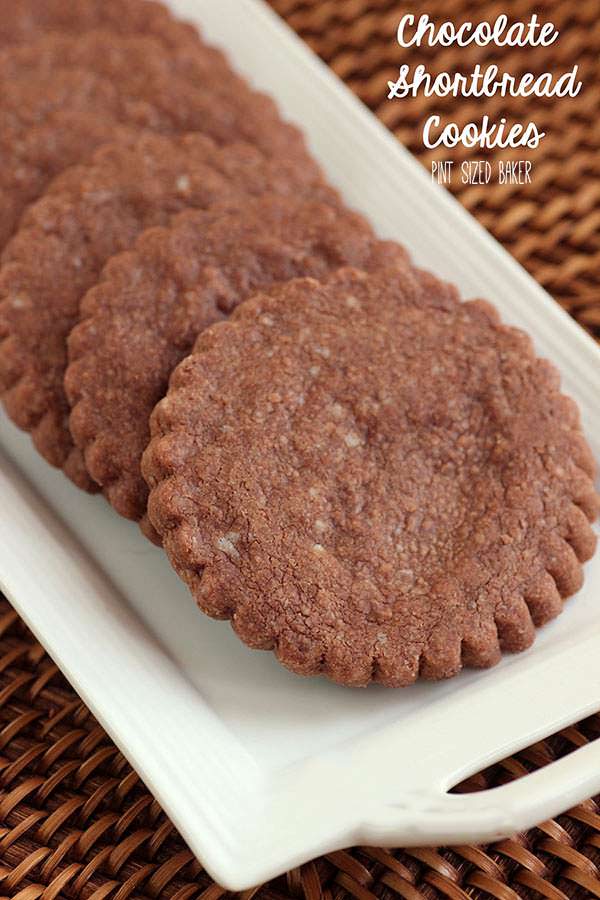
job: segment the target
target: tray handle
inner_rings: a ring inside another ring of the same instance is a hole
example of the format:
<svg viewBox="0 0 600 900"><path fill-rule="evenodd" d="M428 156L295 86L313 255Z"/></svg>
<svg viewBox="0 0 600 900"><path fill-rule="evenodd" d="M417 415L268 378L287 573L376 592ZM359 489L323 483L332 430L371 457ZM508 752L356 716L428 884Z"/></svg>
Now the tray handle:
<svg viewBox="0 0 600 900"><path fill-rule="evenodd" d="M430 844L496 841L532 827L567 810L600 790L600 738L546 766L505 785L470 794L437 793L432 790L417 790L405 794L401 803L390 803L373 819L363 824L360 832L367 835L367 842L376 845L396 846L401 842L407 845L406 836L408 831L412 847L418 845L425 839Z"/></svg>

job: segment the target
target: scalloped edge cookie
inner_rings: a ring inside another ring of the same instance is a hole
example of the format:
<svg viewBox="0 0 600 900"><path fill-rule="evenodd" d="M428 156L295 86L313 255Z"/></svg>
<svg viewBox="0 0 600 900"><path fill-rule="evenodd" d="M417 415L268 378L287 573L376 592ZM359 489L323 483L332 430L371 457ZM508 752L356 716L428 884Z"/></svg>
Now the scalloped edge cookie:
<svg viewBox="0 0 600 900"><path fill-rule="evenodd" d="M239 637L252 648L273 650L284 666L301 675L325 675L341 684L403 686L419 678L449 678L464 666L489 667L498 661L502 651L519 652L532 644L536 628L560 613L563 599L581 588L582 562L592 556L597 542L589 523L598 515L599 501L591 479L597 467L581 432L576 404L560 393L558 373L550 363L536 358L527 335L501 324L494 308L483 302L415 306L404 274L384 277L344 270L323 281L297 280L246 301L229 320L205 331L172 376L168 393L151 416L152 439L143 457L143 473L150 487L149 514L172 564L205 614L230 621Z"/></svg>
<svg viewBox="0 0 600 900"><path fill-rule="evenodd" d="M0 275L0 390L5 408L15 424L30 433L36 447L49 463L61 468L80 487L91 492L99 488L86 469L82 454L73 444L68 426L69 408L63 384L68 361L67 337L79 318L79 305L84 294L97 282L104 264L114 255L129 248L147 227L167 226L172 216L186 209L203 209L232 200L238 207L243 198L267 193L312 197L334 204L340 202L336 192L324 184L317 163L298 166L295 162L265 157L258 149L244 143L221 147L199 133L174 139L149 133L100 148L89 164L70 168L53 182L46 194L26 211L19 230L4 250Z"/></svg>
<svg viewBox="0 0 600 900"><path fill-rule="evenodd" d="M87 469L119 514L140 522L148 537L156 538L146 519L147 489L138 466L149 437L148 419L156 402L165 394L172 369L191 349L199 331L227 315L256 289L300 275L322 275L347 264L373 268L409 265L406 251L395 243L378 241L364 217L341 208L299 197L266 195L242 201L241 206L181 213L169 228L151 229L140 237L132 251L115 257L105 269L98 285L86 294L81 307L81 322L71 331L65 389L71 406L70 429L76 445L83 451Z"/></svg>

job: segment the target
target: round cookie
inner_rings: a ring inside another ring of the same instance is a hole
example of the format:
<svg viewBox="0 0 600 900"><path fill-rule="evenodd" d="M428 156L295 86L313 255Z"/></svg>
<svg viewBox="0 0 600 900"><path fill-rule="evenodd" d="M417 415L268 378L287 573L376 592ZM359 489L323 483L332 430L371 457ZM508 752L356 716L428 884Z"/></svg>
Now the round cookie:
<svg viewBox="0 0 600 900"><path fill-rule="evenodd" d="M171 134L199 131L224 144L245 139L269 155L297 161L298 165L306 165L309 157L299 130L281 120L271 99L250 89L225 63L215 64L212 50L201 45L175 54L151 37L125 38L106 32L92 32L79 36L50 35L30 45L8 49L0 53L0 153L3 164L0 174L0 197L3 213L0 223L0 245L5 245L26 205L38 197L54 176L87 158L99 144L115 139L115 129L118 124Z"/></svg>
<svg viewBox="0 0 600 900"><path fill-rule="evenodd" d="M170 228L153 228L140 237L133 251L114 257L105 268L99 284L86 294L81 306L81 322L72 331L68 342L70 363L65 379L66 396L73 407L69 426L76 445L84 451L87 470L102 487L107 498L120 514L145 524L147 490L138 465L149 438L148 419L156 402L165 394L172 369L190 350L200 330L226 316L254 291L303 274L321 276L347 263L366 268L407 265L406 253L399 245L377 241L363 217L324 203L268 194L227 207L217 206L208 211L188 211L177 216Z"/></svg>
<svg viewBox="0 0 600 900"><path fill-rule="evenodd" d="M44 77L8 83L0 87L0 153L5 164L0 171L0 198L3 213L0 219L0 251L14 232L27 205L41 195L54 175L67 166L77 163L102 142L121 139L128 120L130 136L152 118L157 129L169 132L169 121L147 104L136 104L130 108L135 115L128 116L128 101L111 82L85 70L57 70L51 79Z"/></svg>
<svg viewBox="0 0 600 900"><path fill-rule="evenodd" d="M239 637L253 648L274 650L282 664L302 675L324 674L343 684L361 686L373 681L390 686L404 686L418 678L450 678L463 666L490 667L504 651L521 651L533 641L535 628L554 617L582 581L581 562L593 554L596 540L589 523L599 511L593 484L594 460L581 432L576 404L559 392L559 375L550 363L536 358L526 334L502 325L494 309L484 302L414 304L409 276L384 277L343 270L321 284L311 279L297 280L250 299L230 318L200 335L194 351L173 373L167 396L152 415L152 440L143 459L143 472L151 488L148 511L172 563L203 611L216 618L230 619Z"/></svg>
<svg viewBox="0 0 600 900"><path fill-rule="evenodd" d="M339 201L335 192L323 183L318 167L309 160L301 167L287 160L269 159L251 145L234 143L222 148L206 137L197 134L171 138L148 133L135 139L105 146L97 151L90 165L74 166L56 179L42 198L26 210L19 230L4 250L0 272L0 390L6 410L18 426L31 432L36 448L51 464L61 467L84 490L98 489L85 468L80 452L74 448L68 426L69 408L62 384L67 364L67 337L79 318L79 303L85 292L97 282L101 269L111 256L132 246L142 232L152 226L167 225L172 215L187 208L204 209L233 200L239 205L241 197L268 193L321 199L334 205Z"/></svg>
<svg viewBox="0 0 600 900"><path fill-rule="evenodd" d="M164 5L153 0L0 0L0 48L34 41L45 32L58 31L70 34L78 34L102 28L124 35L148 34L158 38L161 42L175 49L188 42L199 42L198 34L194 27L184 22L176 21Z"/></svg>

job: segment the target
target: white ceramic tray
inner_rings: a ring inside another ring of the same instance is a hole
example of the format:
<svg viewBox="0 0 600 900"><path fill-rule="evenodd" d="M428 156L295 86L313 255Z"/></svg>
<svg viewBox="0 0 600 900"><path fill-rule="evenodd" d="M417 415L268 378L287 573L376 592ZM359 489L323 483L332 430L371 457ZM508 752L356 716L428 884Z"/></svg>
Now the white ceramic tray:
<svg viewBox="0 0 600 900"><path fill-rule="evenodd" d="M586 586L560 617L541 632L534 648L484 673L465 673L449 683L420 685L404 690L347 690L321 680L303 680L283 670L271 655L248 651L225 625L201 616L161 553L146 542L134 526L113 515L103 500L83 495L36 457L27 438L2 419L0 426L0 582L6 594L151 789L212 876L229 889L245 889L325 851L357 843L412 845L491 840L539 822L600 790L600 742L596 742L518 782L471 796L447 795L448 789L466 775L600 708L600 553L587 568ZM525 327L535 336L538 349L562 368L565 386L579 401L596 455L600 457L600 350L448 194L432 185L426 173L276 17L256 0L175 0L172 7L201 24L209 38L229 49L234 63L261 87L272 92L288 115L304 125L315 153L349 202L369 216L382 234L405 242L419 261L459 284L465 296L483 294L498 304L507 320Z"/></svg>

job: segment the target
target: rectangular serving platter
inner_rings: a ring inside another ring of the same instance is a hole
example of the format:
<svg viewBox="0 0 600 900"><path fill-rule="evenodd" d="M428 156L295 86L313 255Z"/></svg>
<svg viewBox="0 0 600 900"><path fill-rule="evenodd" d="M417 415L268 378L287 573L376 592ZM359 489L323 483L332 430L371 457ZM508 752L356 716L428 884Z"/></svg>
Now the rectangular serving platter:
<svg viewBox="0 0 600 900"><path fill-rule="evenodd" d="M101 499L82 494L36 456L27 437L0 418L0 583L5 593L157 798L213 878L233 891L248 888L324 852L359 843L398 846L493 840L530 826L600 791L600 743L596 742L511 785L472 795L449 795L448 790L466 775L600 708L600 553L586 568L586 585L558 619L541 631L534 648L484 673L466 672L450 682L394 691L374 686L362 691L344 689L319 679L303 680L282 669L271 655L245 649L227 626L201 616L161 552L144 541L135 526L118 518ZM227 49L235 66L277 99L285 115L303 125L314 153L350 204L367 215L381 235L405 242L418 262L456 283L465 297L484 296L498 305L506 321L526 328L533 335L537 350L560 366L566 390L578 400L595 454L600 458L600 349L475 221L444 191L280 20L258 0L171 0L174 11L199 24L209 39Z"/></svg>

